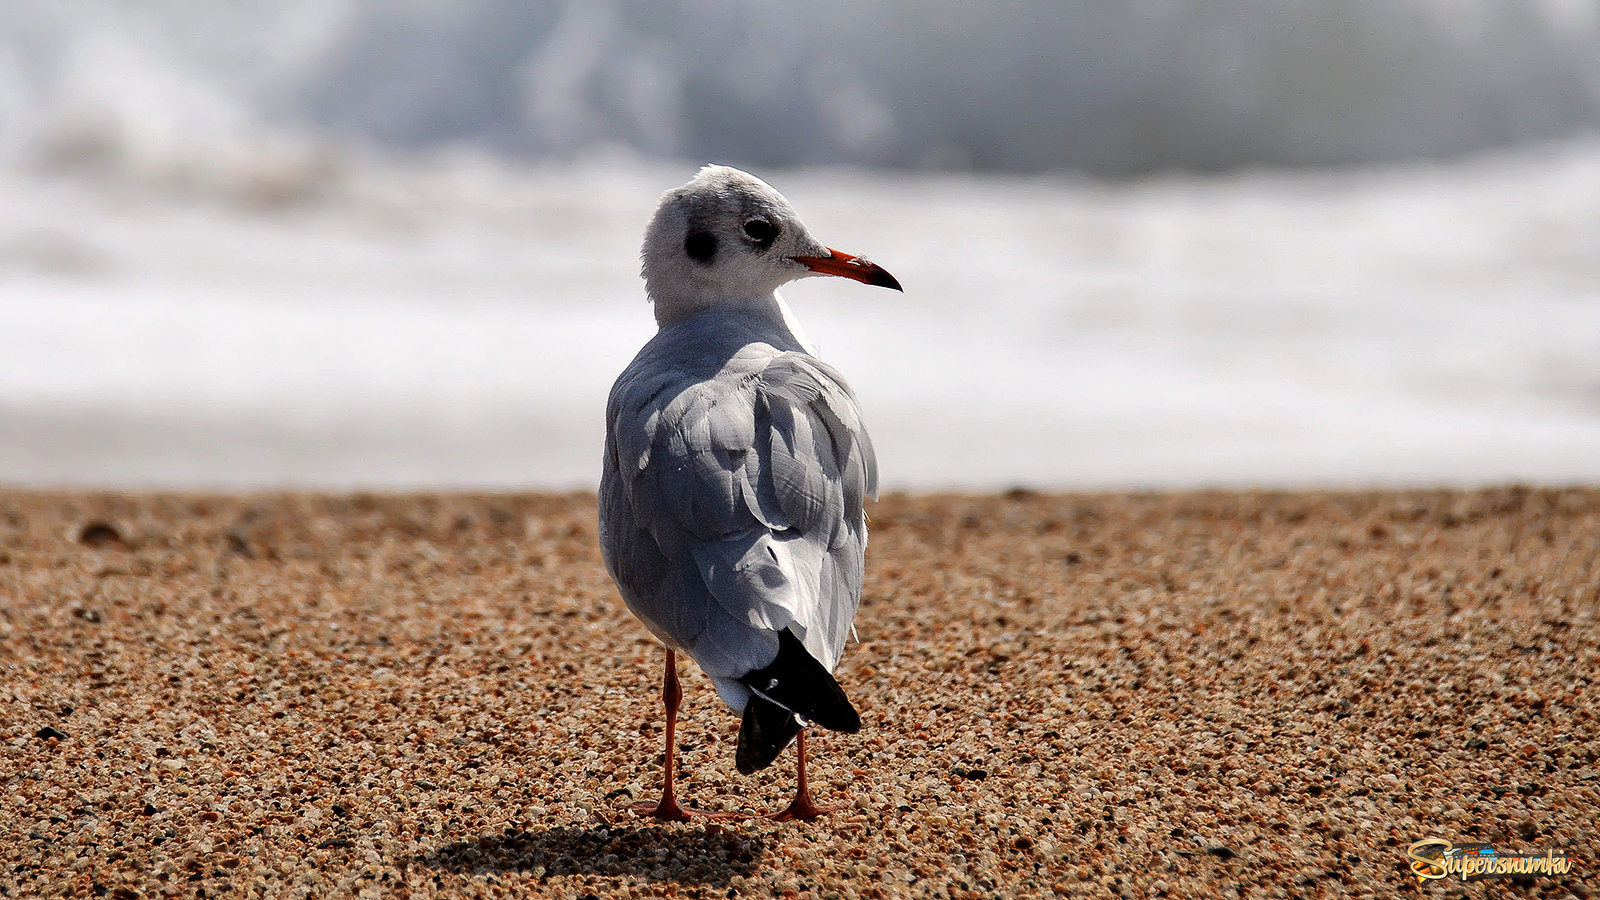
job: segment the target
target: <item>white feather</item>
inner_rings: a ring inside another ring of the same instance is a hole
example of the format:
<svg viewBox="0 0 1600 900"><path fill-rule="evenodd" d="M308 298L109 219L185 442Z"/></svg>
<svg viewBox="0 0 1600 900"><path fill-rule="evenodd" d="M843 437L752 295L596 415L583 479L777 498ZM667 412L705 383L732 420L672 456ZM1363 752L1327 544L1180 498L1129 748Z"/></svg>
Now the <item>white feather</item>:
<svg viewBox="0 0 1600 900"><path fill-rule="evenodd" d="M646 233L643 273L661 328L616 381L607 404L607 446L599 498L602 554L629 607L660 639L692 655L731 706L741 711L750 694L736 679L775 661L780 630L789 629L826 669L836 667L860 602L867 531L862 498L876 493L876 462L854 396L841 375L820 360L776 288L811 271L793 257L826 257L833 252L812 238L782 195L752 176L724 167L706 167L687 185L666 194ZM764 223L753 236L746 226L757 217Z"/></svg>

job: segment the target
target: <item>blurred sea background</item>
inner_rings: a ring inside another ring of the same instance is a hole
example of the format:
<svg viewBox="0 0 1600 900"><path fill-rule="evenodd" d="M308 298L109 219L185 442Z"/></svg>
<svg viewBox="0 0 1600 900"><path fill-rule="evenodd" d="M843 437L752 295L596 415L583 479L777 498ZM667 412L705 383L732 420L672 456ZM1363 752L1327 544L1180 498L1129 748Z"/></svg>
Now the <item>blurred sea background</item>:
<svg viewBox="0 0 1600 900"><path fill-rule="evenodd" d="M607 388L654 328L638 276L638 244L657 197L709 160L750 168L786 193L822 241L878 260L904 283L905 295L812 279L784 290L810 333L860 394L888 489L1434 485L1500 482L1600 482L1600 4L1583 0L1129 0L733 2L729 0L23 0L0 4L0 484L184 488L367 487L589 488L597 482Z"/></svg>

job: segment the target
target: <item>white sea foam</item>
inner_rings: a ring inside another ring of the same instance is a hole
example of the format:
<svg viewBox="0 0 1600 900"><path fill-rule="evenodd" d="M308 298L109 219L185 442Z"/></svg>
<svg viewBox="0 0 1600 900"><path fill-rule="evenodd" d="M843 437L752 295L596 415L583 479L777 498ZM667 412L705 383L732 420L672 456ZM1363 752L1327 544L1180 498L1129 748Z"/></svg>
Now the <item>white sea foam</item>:
<svg viewBox="0 0 1600 900"><path fill-rule="evenodd" d="M906 285L904 296L833 279L801 282L785 292L811 334L861 394L889 487L1450 483L1600 480L1600 210L1600 142L1591 140L1473 160L1324 173L1259 172L1107 184L1057 176L894 175L846 169L763 170L834 247L871 254ZM465 152L407 164L353 155L292 203L209 191L183 193L87 175L0 174L0 482L135 485L587 486L596 480L606 389L653 327L637 274L637 242L658 193L691 175L694 164L604 160L527 168Z"/></svg>
<svg viewBox="0 0 1600 900"><path fill-rule="evenodd" d="M1595 129L1600 120L1600 8L1584 0L1385 0L1359 3L1141 2L821 0L803 6L720 0L232 0L21 0L0 8L0 482L138 485L589 485L596 477L605 389L652 327L637 277L637 241L657 195L709 160L749 165L788 193L820 237L886 265L908 288L905 297L843 283L803 282L786 293L812 335L862 394L890 486L1279 484L1600 480L1600 139L1579 137L1549 147L1432 164L1395 162ZM1156 175L1114 184L1027 172L1150 173L1172 168L1234 171L1228 176ZM1342 173L1260 170L1260 165L1356 164Z"/></svg>

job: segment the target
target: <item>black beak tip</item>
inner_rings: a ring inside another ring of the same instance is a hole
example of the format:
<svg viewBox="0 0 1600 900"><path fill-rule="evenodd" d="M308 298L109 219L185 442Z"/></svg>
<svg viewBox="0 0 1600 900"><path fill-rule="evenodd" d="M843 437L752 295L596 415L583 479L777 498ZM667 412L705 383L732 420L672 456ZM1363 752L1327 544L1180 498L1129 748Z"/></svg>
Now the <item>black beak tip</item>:
<svg viewBox="0 0 1600 900"><path fill-rule="evenodd" d="M892 289L904 293L903 288L896 278L888 272L880 268L876 271L868 282L871 285Z"/></svg>

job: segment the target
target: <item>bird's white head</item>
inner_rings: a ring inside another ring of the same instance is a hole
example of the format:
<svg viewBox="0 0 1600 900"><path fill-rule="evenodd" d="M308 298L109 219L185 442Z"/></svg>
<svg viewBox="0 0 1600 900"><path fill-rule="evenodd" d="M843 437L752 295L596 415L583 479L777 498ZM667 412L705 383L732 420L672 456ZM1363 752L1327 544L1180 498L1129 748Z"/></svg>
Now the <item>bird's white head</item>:
<svg viewBox="0 0 1600 900"><path fill-rule="evenodd" d="M776 288L799 278L817 274L844 276L867 284L902 289L890 273L868 260L830 249L811 236L786 198L759 178L729 166L707 165L688 183L665 193L647 229L642 254L642 273L660 325L671 324L710 306L761 307L773 305Z"/></svg>

